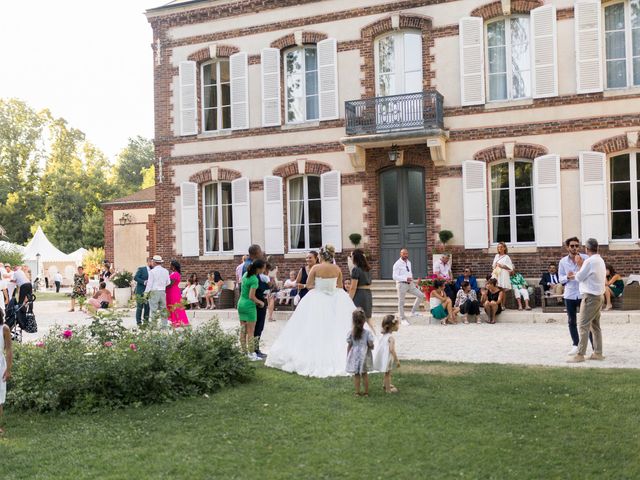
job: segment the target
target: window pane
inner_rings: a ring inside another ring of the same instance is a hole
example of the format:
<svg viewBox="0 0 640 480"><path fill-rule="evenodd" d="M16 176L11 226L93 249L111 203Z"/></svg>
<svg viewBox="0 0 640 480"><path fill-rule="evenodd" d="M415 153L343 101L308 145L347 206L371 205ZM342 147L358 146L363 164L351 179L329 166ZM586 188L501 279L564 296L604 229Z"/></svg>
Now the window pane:
<svg viewBox="0 0 640 480"><path fill-rule="evenodd" d="M610 32L606 33L606 59L609 60L620 59L624 59L626 54L625 47L625 31L617 31L615 32Z"/></svg>
<svg viewBox="0 0 640 480"><path fill-rule="evenodd" d="M506 47L493 47L488 50L489 62L489 74L498 73L506 73Z"/></svg>
<svg viewBox="0 0 640 480"><path fill-rule="evenodd" d="M632 55L635 57L639 55L640 55L640 27L638 28L634 28L632 31Z"/></svg>
<svg viewBox="0 0 640 480"><path fill-rule="evenodd" d="M501 74L497 75L489 75L489 100L503 100L507 99L507 78L506 74Z"/></svg>
<svg viewBox="0 0 640 480"><path fill-rule="evenodd" d="M618 30L624 29L624 3L617 3L617 4L609 6L605 8L605 31Z"/></svg>
<svg viewBox="0 0 640 480"><path fill-rule="evenodd" d="M208 64L203 67L203 78L202 80L204 85L212 85L216 84L216 71L215 64Z"/></svg>
<svg viewBox="0 0 640 480"><path fill-rule="evenodd" d="M509 243L511 241L510 234L510 222L509 217L493 217L493 242L505 242Z"/></svg>
<svg viewBox="0 0 640 480"><path fill-rule="evenodd" d="M634 58L633 63L633 84L637 86L640 85L640 57L636 58Z"/></svg>
<svg viewBox="0 0 640 480"><path fill-rule="evenodd" d="M306 244L305 236L305 232L304 228L301 224L300 226L290 226L291 232L290 236L291 240L291 248L296 249L305 249L305 242Z"/></svg>
<svg viewBox="0 0 640 480"><path fill-rule="evenodd" d="M224 229L223 232L223 250L226 251L232 251L233 249L233 234L232 229Z"/></svg>
<svg viewBox="0 0 640 480"><path fill-rule="evenodd" d="M395 72L395 41L393 36L388 36L379 40L378 45L378 69L379 73L386 73Z"/></svg>
<svg viewBox="0 0 640 480"><path fill-rule="evenodd" d="M224 84L220 86L221 90L221 105L224 106L228 106L231 104L230 95L230 84Z"/></svg>
<svg viewBox="0 0 640 480"><path fill-rule="evenodd" d="M308 96L306 99L306 106L307 120L317 120L319 117L319 112L318 95Z"/></svg>
<svg viewBox="0 0 640 480"><path fill-rule="evenodd" d="M531 242L535 241L534 229L533 222L533 215L529 216L520 216L516 217L517 242Z"/></svg>
<svg viewBox="0 0 640 480"><path fill-rule="evenodd" d="M501 190L492 190L492 215L509 215L510 211L509 202L509 189L505 189Z"/></svg>
<svg viewBox="0 0 640 480"><path fill-rule="evenodd" d="M308 204L309 218L309 223L312 224L316 223L317 224L322 224L321 213L321 200L309 200Z"/></svg>
<svg viewBox="0 0 640 480"><path fill-rule="evenodd" d="M322 245L322 230L321 225L311 225L309 228L309 248L320 248Z"/></svg>
<svg viewBox="0 0 640 480"><path fill-rule="evenodd" d="M229 62L227 61L221 61L219 62L220 74L220 79L221 83L227 83L230 81Z"/></svg>
<svg viewBox="0 0 640 480"><path fill-rule="evenodd" d="M629 160L629 155L627 154L612 157L610 160L610 181L629 181L630 177Z"/></svg>
<svg viewBox="0 0 640 480"><path fill-rule="evenodd" d="M532 186L532 163L528 162L514 162L515 187L519 187L528 186Z"/></svg>
<svg viewBox="0 0 640 480"><path fill-rule="evenodd" d="M222 223L221 227L227 229L225 228L230 228L233 226L232 219L232 206L230 205L224 205L226 206L222 206Z"/></svg>
<svg viewBox="0 0 640 480"><path fill-rule="evenodd" d="M206 185L204 190L205 194L205 206L215 205L217 200L217 193L216 195L217 188L217 184L213 183L215 184L212 184Z"/></svg>
<svg viewBox="0 0 640 480"><path fill-rule="evenodd" d="M213 130L217 130L217 109L208 109L204 111L205 119L205 130L209 131Z"/></svg>
<svg viewBox="0 0 640 480"><path fill-rule="evenodd" d="M607 88L619 88L626 87L627 83L626 78L626 60L617 60L613 61L607 61Z"/></svg>
<svg viewBox="0 0 640 480"><path fill-rule="evenodd" d="M227 129L231 128L231 106L227 106L222 108L222 126L221 126L223 129Z"/></svg>
<svg viewBox="0 0 640 480"><path fill-rule="evenodd" d="M531 77L530 52L529 47L530 43L529 34L529 19L524 17L512 18L510 23L511 29L511 54L512 76L512 99L523 98L531 96Z"/></svg>
<svg viewBox="0 0 640 480"><path fill-rule="evenodd" d="M205 208L205 213L204 218L205 224L205 228L210 229L215 228L216 226L214 222L215 217L214 214L216 207L210 206L206 207Z"/></svg>
<svg viewBox="0 0 640 480"><path fill-rule="evenodd" d="M519 188L515 190L516 214L533 214L533 188Z"/></svg>
<svg viewBox="0 0 640 480"><path fill-rule="evenodd" d="M496 46L505 46L505 25L504 20L494 22L487 24L487 41L489 47Z"/></svg>
<svg viewBox="0 0 640 480"><path fill-rule="evenodd" d="M294 50L286 53L286 73L290 75L291 74L296 74L302 72L302 52L299 50Z"/></svg>
<svg viewBox="0 0 640 480"><path fill-rule="evenodd" d="M612 212L612 239L631 239L631 212Z"/></svg>
<svg viewBox="0 0 640 480"><path fill-rule="evenodd" d="M299 200L299 201L303 200L303 191L302 186L304 177L297 177L289 180L289 198L291 201L295 200Z"/></svg>
<svg viewBox="0 0 640 480"><path fill-rule="evenodd" d="M632 28L636 28L640 27L640 0L632 0L628 3L630 3L630 8L631 16L630 14L631 24Z"/></svg>
<svg viewBox="0 0 640 480"><path fill-rule="evenodd" d="M398 206L397 171L392 171L386 172L381 176L382 188L382 194L381 198L383 215L383 220L382 222L384 226L395 226L399 224L398 219Z"/></svg>
<svg viewBox="0 0 640 480"><path fill-rule="evenodd" d="M309 176L305 178L307 178L308 188L308 199L321 199L320 190L320 185L321 181L319 176Z"/></svg>
<svg viewBox="0 0 640 480"><path fill-rule="evenodd" d="M491 165L491 189L500 188L508 188L509 184L509 178L508 174L509 164L507 163L499 163L501 164Z"/></svg>
<svg viewBox="0 0 640 480"><path fill-rule="evenodd" d="M631 204L630 183L612 183L611 186L611 210L628 210L631 208Z"/></svg>
<svg viewBox="0 0 640 480"><path fill-rule="evenodd" d="M415 170L409 170L407 173L407 197L409 200L408 205L409 223L412 225L423 225L425 222L425 198L423 176L422 172Z"/></svg>
<svg viewBox="0 0 640 480"><path fill-rule="evenodd" d="M395 74L385 74L379 76L378 85L378 96L386 96L393 95L396 93Z"/></svg>
<svg viewBox="0 0 640 480"><path fill-rule="evenodd" d="M307 47L304 49L305 53L305 68L307 72L313 71L317 71L317 53L316 48L311 47Z"/></svg>
<svg viewBox="0 0 640 480"><path fill-rule="evenodd" d="M222 205L228 205L232 203L231 190L231 183L227 182L225 182L220 184L221 186L221 201Z"/></svg>

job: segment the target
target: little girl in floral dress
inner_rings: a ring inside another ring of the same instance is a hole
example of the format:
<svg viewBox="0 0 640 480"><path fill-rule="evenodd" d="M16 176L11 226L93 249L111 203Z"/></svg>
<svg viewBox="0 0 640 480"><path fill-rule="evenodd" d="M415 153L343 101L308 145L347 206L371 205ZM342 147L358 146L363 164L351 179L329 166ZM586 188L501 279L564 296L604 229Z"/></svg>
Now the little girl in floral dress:
<svg viewBox="0 0 640 480"><path fill-rule="evenodd" d="M194 277L190 275L187 285L183 291L181 295L185 298L191 309L195 309L199 308L198 296L198 292L197 290L198 284L194 282Z"/></svg>
<svg viewBox="0 0 640 480"><path fill-rule="evenodd" d="M368 373L372 367L372 352L374 345L374 338L372 333L364 328L366 320L366 315L362 309L356 309L352 315L352 328L347 337L348 348L347 351L347 361L346 372L353 374L355 389L355 395L367 397L369 388ZM361 378L364 384L364 392L360 392Z"/></svg>
<svg viewBox="0 0 640 480"><path fill-rule="evenodd" d="M394 315L388 315L383 318L382 325L382 336L379 343L373 365L375 370L379 371L384 373L383 390L388 393L397 393L398 389L391 383L392 372L393 368L400 368L400 363L396 353L395 344L395 340L392 333L398 331L400 323Z"/></svg>

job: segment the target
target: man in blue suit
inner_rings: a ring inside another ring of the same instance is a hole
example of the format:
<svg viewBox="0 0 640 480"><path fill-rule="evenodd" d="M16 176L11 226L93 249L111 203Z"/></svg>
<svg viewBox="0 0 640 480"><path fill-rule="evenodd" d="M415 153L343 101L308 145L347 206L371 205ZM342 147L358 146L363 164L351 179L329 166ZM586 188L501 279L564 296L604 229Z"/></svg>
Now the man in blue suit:
<svg viewBox="0 0 640 480"><path fill-rule="evenodd" d="M144 322L147 323L149 319L150 309L148 301L144 297L146 285L149 275L149 271L153 268L151 258L147 258L147 265L138 268L134 277L134 281L136 282L135 292L136 298L136 321L138 326L142 326L142 322L143 310L144 312Z"/></svg>

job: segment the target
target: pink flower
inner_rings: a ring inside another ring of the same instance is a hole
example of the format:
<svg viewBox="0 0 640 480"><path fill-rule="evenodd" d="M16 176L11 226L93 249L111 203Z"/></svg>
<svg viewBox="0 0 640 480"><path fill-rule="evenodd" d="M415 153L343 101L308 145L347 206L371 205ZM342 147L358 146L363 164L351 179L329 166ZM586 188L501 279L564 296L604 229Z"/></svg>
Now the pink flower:
<svg viewBox="0 0 640 480"><path fill-rule="evenodd" d="M135 343L131 343L129 346L129 348L133 351L137 351L138 349Z"/></svg>
<svg viewBox="0 0 640 480"><path fill-rule="evenodd" d="M105 341L103 345L106 347L112 347L113 345L114 344L110 341Z"/></svg>
<svg viewBox="0 0 640 480"><path fill-rule="evenodd" d="M35 346L41 348L43 348L45 346L44 342L40 341L36 342Z"/></svg>
<svg viewBox="0 0 640 480"><path fill-rule="evenodd" d="M68 329L64 331L63 331L62 335L65 339L69 339L71 338L73 334L72 330Z"/></svg>

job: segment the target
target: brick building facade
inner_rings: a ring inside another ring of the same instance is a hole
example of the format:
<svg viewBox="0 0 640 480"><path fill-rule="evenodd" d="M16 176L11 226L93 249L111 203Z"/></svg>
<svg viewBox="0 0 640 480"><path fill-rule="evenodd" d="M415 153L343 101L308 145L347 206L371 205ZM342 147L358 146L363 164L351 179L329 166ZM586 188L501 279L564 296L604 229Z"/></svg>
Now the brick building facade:
<svg viewBox="0 0 640 480"><path fill-rule="evenodd" d="M454 254L454 272L469 264L480 276L489 272L497 241L507 241L515 266L529 276L537 276L548 262L560 259L563 238L594 236L604 245L605 257L625 274L633 272L640 257L640 143L640 54L633 40L640 33L639 1L447 0L362 1L192 0L175 2L146 12L153 31L156 168L155 211L156 253L181 261L185 272L219 270L228 277L250 243L259 243L275 258L281 273L300 266L305 252L327 242L336 245L345 266L352 232L361 234L378 278L388 278L399 247L407 245L420 275L430 268L432 251L439 250L438 232L446 228L455 234L447 247Z"/></svg>

